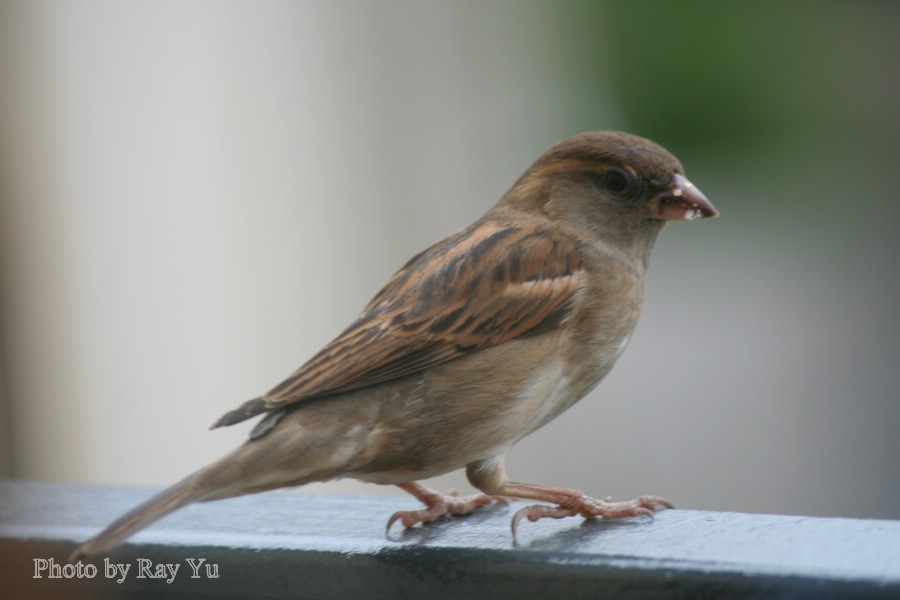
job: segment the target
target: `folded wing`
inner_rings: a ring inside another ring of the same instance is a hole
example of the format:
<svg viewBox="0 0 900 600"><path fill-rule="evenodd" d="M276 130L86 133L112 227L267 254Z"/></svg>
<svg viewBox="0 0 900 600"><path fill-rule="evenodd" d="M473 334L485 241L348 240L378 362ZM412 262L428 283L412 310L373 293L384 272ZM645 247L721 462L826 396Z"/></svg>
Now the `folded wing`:
<svg viewBox="0 0 900 600"><path fill-rule="evenodd" d="M556 327L568 319L579 280L580 259L576 243L542 231L492 222L480 221L440 241L413 258L389 280L354 323L294 373L263 396L247 402L222 417L213 427L229 425L303 400L366 387L411 375L481 349Z"/></svg>

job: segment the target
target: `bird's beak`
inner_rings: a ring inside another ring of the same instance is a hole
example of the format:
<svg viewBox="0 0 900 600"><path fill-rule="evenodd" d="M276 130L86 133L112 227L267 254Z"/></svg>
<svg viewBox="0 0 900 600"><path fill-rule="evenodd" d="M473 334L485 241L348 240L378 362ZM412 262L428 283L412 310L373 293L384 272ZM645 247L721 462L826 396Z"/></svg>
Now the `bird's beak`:
<svg viewBox="0 0 900 600"><path fill-rule="evenodd" d="M672 185L665 191L657 196L651 203L651 213L653 218L663 220L692 220L710 217L718 217L719 213L703 193L681 174L675 174Z"/></svg>

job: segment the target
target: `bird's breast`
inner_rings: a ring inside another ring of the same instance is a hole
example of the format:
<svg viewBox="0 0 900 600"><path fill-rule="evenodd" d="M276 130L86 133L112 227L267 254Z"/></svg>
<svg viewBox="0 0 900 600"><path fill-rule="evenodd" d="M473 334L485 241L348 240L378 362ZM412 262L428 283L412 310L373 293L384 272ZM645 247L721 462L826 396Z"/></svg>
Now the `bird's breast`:
<svg viewBox="0 0 900 600"><path fill-rule="evenodd" d="M624 351L636 326L642 306L643 294L643 270L632 265L610 261L604 263L603 268L587 274L574 304L572 315L563 327L559 340L558 359L548 363L542 371L535 374L534 387L545 393L548 418L553 418L589 392L608 374ZM542 383L556 380L556 384Z"/></svg>

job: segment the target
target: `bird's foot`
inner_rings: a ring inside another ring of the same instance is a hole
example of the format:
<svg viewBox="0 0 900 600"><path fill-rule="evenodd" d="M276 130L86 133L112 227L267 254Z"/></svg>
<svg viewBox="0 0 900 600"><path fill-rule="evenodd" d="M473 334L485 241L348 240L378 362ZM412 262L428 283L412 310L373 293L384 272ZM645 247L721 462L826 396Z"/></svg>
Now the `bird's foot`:
<svg viewBox="0 0 900 600"><path fill-rule="evenodd" d="M482 494L460 497L454 489L447 494L442 494L416 482L406 482L397 486L413 495L424 504L425 508L417 510L407 510L395 512L387 522L385 533L389 532L393 524L399 520L407 528L412 527L418 524L433 521L447 515L453 515L457 516L469 514L477 508L497 502L508 504L507 499L501 496L491 496Z"/></svg>
<svg viewBox="0 0 900 600"><path fill-rule="evenodd" d="M540 505L532 505L517 511L512 520L511 526L514 538L521 520L526 518L532 522L545 518L552 518L557 519L572 516L580 515L588 519L599 517L610 519L617 518L640 516L653 517L653 511L659 509L672 508L672 504L660 497L646 495L627 501L615 502L609 497L599 500L586 496L579 492L561 499L556 506Z"/></svg>

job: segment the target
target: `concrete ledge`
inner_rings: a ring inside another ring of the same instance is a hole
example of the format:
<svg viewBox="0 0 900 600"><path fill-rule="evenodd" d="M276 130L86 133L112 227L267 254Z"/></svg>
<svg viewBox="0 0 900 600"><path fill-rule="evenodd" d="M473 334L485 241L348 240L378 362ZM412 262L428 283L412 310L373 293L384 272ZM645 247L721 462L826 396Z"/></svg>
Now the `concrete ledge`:
<svg viewBox="0 0 900 600"><path fill-rule="evenodd" d="M76 567L64 567L73 548L112 519L156 491L148 489L9 481L0 483L0 598L154 598L180 594L185 597L316 598L662 598L900 598L900 521L813 518L678 510L660 512L655 520L632 519L610 522L575 519L522 523L517 544L509 532L511 510L494 506L469 517L444 520L406 531L397 526L389 538L384 535L384 523L395 510L415 507L415 499L371 496L340 496L277 492L189 507L153 526L110 554L90 561L97 569L93 578L64 577ZM128 566L127 574L107 572L107 564ZM62 578L49 578L56 566L62 571ZM173 579L167 565L179 565ZM198 566L196 578L188 558Z"/></svg>

